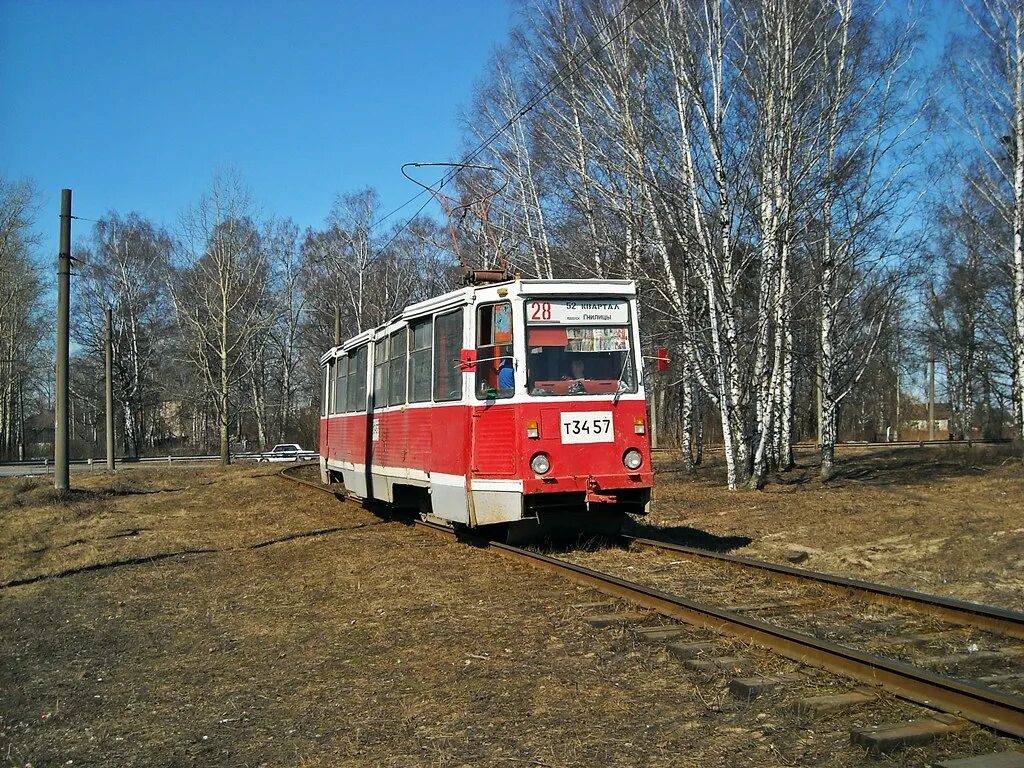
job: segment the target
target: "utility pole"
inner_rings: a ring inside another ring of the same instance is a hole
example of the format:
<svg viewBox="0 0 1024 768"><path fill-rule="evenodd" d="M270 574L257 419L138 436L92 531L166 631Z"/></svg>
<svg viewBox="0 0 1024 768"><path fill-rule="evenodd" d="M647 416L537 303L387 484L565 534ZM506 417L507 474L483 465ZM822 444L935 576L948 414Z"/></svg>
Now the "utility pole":
<svg viewBox="0 0 1024 768"><path fill-rule="evenodd" d="M822 374L821 359L817 360L815 384L816 402L817 440L817 445L819 449L822 445L823 423L823 403L822 380Z"/></svg>
<svg viewBox="0 0 1024 768"><path fill-rule="evenodd" d="M896 391L894 440L899 441L901 418L901 337L899 324L896 325L896 356L895 375Z"/></svg>
<svg viewBox="0 0 1024 768"><path fill-rule="evenodd" d="M341 342L341 314L340 305L336 304L334 306L334 347L340 346Z"/></svg>
<svg viewBox="0 0 1024 768"><path fill-rule="evenodd" d="M59 492L69 490L69 315L71 232L71 210L72 190L63 188L61 200L60 232L57 277L56 377L55 429L54 434L54 487Z"/></svg>
<svg viewBox="0 0 1024 768"><path fill-rule="evenodd" d="M651 448L658 448L658 404L657 393L653 391L649 393L650 415L650 444ZM654 383L652 378L651 384L653 389Z"/></svg>
<svg viewBox="0 0 1024 768"><path fill-rule="evenodd" d="M115 471L114 444L113 386L112 373L113 352L112 345L112 310L108 307L106 311L105 334L105 386L106 430L106 467L108 471Z"/></svg>
<svg viewBox="0 0 1024 768"><path fill-rule="evenodd" d="M935 441L935 359L930 359L929 364L928 400L929 441Z"/></svg>
<svg viewBox="0 0 1024 768"><path fill-rule="evenodd" d="M665 416L665 396L666 388L663 381L662 385L657 394L659 405L658 407L660 415L664 422Z"/></svg>
<svg viewBox="0 0 1024 768"><path fill-rule="evenodd" d="M24 374L19 374L19 395L18 399L19 409L19 433L18 456L19 460L26 460L26 428L25 405L24 378Z"/></svg>

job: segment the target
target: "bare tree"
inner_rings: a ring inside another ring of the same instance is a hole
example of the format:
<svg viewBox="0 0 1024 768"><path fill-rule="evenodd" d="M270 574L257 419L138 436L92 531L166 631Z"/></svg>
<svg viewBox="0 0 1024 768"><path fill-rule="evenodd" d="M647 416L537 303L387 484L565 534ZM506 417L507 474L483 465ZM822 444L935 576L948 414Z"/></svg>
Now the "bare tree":
<svg viewBox="0 0 1024 768"><path fill-rule="evenodd" d="M251 199L236 174L222 174L215 177L210 189L195 206L182 216L180 242L177 252L172 291L177 317L189 359L199 373L216 408L220 437L221 464L230 464L231 395L233 387L248 374L254 362L249 352L254 339L266 331L268 314L265 305L268 288L267 256L256 224Z"/></svg>
<svg viewBox="0 0 1024 768"><path fill-rule="evenodd" d="M818 282L818 384L822 403L820 415L821 475L827 479L833 475L838 406L862 377L902 285L912 271L913 261L909 256L914 247L901 235L909 215L909 172L921 147L922 87L911 65L918 35L915 18L908 19L903 27L881 32L875 15L847 0L831 0L835 31L825 51L821 96L822 131L816 203L820 217L811 222L811 256Z"/></svg>
<svg viewBox="0 0 1024 768"><path fill-rule="evenodd" d="M43 309L44 281L31 253L39 241L33 229L37 208L37 192L30 182L14 182L0 176L0 455L25 458L27 438L26 423L29 411L29 400L51 367L45 359Z"/></svg>
<svg viewBox="0 0 1024 768"><path fill-rule="evenodd" d="M111 308L113 321L115 402L120 406L124 451L137 457L144 442L152 443L156 409L160 402L159 368L162 356L168 350L167 339L173 325L166 273L172 243L170 236L136 213L123 217L111 212L94 225L92 248L78 251L81 275L76 296L74 338L93 359L102 360L104 346L105 310Z"/></svg>
<svg viewBox="0 0 1024 768"><path fill-rule="evenodd" d="M517 118L526 106L527 98L522 92L522 84L516 81L514 54L506 48L494 56L484 85L478 89L472 110L464 122L468 134L480 142L488 138L497 130L507 128L498 134L485 159L495 164L503 171L502 178L487 177L483 187L469 191L470 195L480 196L507 185L507 192L492 199L490 207L491 226L509 237L504 254L509 262L526 273L539 278L552 278L552 254L547 217L531 144L524 122ZM461 183L466 177L465 173L456 178Z"/></svg>
<svg viewBox="0 0 1024 768"><path fill-rule="evenodd" d="M553 83L548 97L513 121L518 137L491 143L493 163L520 175L526 159L542 196L509 195L505 201L519 223L544 218L553 274L622 275L640 280L644 334L677 350L679 396L686 464L691 461L701 398L716 407L730 488L762 486L768 472L792 465L797 393L813 393L819 379L825 390L825 474L830 474L836 410L868 365L901 277L904 246L899 204L908 200L907 180L916 149L919 99L908 66L913 51L914 19L898 30L874 8L843 0L789 1L664 0L641 7L619 0L549 0L532 9L481 90L489 126L514 116L518 98L507 98L507 109L496 110L500 95L520 92L510 82ZM797 348L797 337L821 342Z"/></svg>
<svg viewBox="0 0 1024 768"><path fill-rule="evenodd" d="M963 6L971 23L956 42L951 57L953 64L953 82L960 99L959 121L972 138L981 161L976 169L964 169L965 180L1002 221L1001 230L1007 234L998 247L1008 280L1011 325L1010 346L1012 357L1012 395L1017 440L1024 440L1024 7L1014 0L964 0Z"/></svg>

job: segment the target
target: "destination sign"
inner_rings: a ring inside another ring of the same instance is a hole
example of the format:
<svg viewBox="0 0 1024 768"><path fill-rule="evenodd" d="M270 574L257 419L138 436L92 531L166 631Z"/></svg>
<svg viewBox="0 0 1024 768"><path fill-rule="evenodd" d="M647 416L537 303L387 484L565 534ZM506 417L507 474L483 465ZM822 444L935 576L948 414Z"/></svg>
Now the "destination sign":
<svg viewBox="0 0 1024 768"><path fill-rule="evenodd" d="M534 325L621 325L628 323L628 301L619 299L582 299L578 300L556 299L540 299L527 301L527 324Z"/></svg>

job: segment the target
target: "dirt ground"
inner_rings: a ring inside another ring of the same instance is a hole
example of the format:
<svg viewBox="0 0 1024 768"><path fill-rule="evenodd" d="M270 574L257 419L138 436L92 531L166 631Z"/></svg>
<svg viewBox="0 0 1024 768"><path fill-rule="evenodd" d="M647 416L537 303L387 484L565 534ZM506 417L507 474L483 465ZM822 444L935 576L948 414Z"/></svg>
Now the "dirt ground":
<svg viewBox="0 0 1024 768"><path fill-rule="evenodd" d="M761 492L729 492L722 487L723 471L714 460L694 476L668 471L658 476L652 513L646 522L683 543L782 562L793 544L811 551L803 567L1024 611L1024 464L1009 446L974 445L941 447L849 448L840 451L837 477L826 484L817 479L817 459L811 451L798 454L796 469L778 476ZM657 462L664 470L671 470L674 462L666 455Z"/></svg>
<svg viewBox="0 0 1024 768"><path fill-rule="evenodd" d="M809 721L789 711L791 692L746 703L727 696L725 681L685 670L659 646L641 643L622 628L594 629L582 619L602 596L478 550L455 544L273 476L274 468L139 469L71 478L77 490L56 500L46 478L0 480L0 765L452 766L929 765L939 758L997 751L1016 744L974 727L926 748L879 759L849 744L849 728L921 716L920 708L882 698L863 711ZM842 466L847 478L821 486L802 468L760 493L730 494L717 488L713 466L692 479L663 473L651 522L673 535L776 559L790 542L819 548L807 565L1020 607L1022 467L991 457L914 469L911 454L898 458L851 457ZM752 649L718 642L754 662L756 674L792 671L795 665ZM847 691L853 686L830 676L810 676L798 693Z"/></svg>

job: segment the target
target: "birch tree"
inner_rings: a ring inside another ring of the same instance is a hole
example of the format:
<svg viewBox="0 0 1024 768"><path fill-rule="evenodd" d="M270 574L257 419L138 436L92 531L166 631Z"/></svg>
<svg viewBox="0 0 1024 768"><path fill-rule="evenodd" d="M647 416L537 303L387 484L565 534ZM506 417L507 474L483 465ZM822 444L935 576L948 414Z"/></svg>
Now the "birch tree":
<svg viewBox="0 0 1024 768"><path fill-rule="evenodd" d="M743 142L729 143L738 133L734 86L736 73L732 66L735 28L728 15L728 6L719 0L705 0L694 4L693 13L683 4L671 3L663 18L666 26L666 50L671 67L682 182L680 192L685 221L675 228L682 246L696 256L696 274L705 295L707 323L700 335L702 349L691 346L691 361L698 378L719 409L729 489L737 489L750 478L750 459L747 380L743 374L740 291L749 262L737 234L745 229L745 216L737 201L744 195L742 170L748 148Z"/></svg>
<svg viewBox="0 0 1024 768"><path fill-rule="evenodd" d="M975 174L964 169L965 180L1000 217L1006 237L1000 244L1001 261L1008 276L1008 299L1011 320L1010 349L1012 357L1012 396L1016 438L1024 441L1024 7L1013 0L964 0L963 6L970 24L951 52L953 83L960 100L959 123L971 137L980 161Z"/></svg>
<svg viewBox="0 0 1024 768"><path fill-rule="evenodd" d="M290 433L299 381L298 374L301 369L301 356L304 351L301 341L301 332L308 301L302 288L302 268L298 228L289 219L274 227L268 238L268 247L271 266L272 281L275 288L274 303L275 318L269 334L280 368L280 385L279 390L280 415L277 439L283 442Z"/></svg>
<svg viewBox="0 0 1024 768"><path fill-rule="evenodd" d="M915 18L910 18L900 27L882 31L876 15L848 0L830 0L834 31L824 51L826 61L820 98L823 130L817 182L820 225L811 221L810 253L818 282L818 317L821 475L824 480L833 476L838 408L864 374L898 297L915 268L913 253L917 247L906 227L914 202L910 175L923 143L922 118L925 101L912 61L918 37Z"/></svg>
<svg viewBox="0 0 1024 768"><path fill-rule="evenodd" d="M498 52L493 58L484 84L478 89L472 110L464 121L467 132L477 141L483 141L504 127L486 156L486 162L496 164L503 172L504 179L488 177L486 186L491 190L499 189L507 183L507 192L494 198L491 205L492 226L503 230L509 237L508 259L516 268L531 276L550 279L553 275L551 242L541 183L537 173L533 147L527 134L525 121L517 119L526 106L528 97L522 93L523 87L515 78L513 53L507 49ZM507 227L494 219L507 219ZM461 173L457 180L461 183L466 176ZM488 190L480 189L475 192L487 194Z"/></svg>
<svg viewBox="0 0 1024 768"><path fill-rule="evenodd" d="M162 355L168 351L166 340L172 324L166 272L172 242L169 235L136 213L123 217L112 212L93 225L93 246L78 253L81 260L79 284L76 292L74 338L96 361L103 358L106 308L112 309L113 367L115 403L119 409L124 453L138 457L144 442L151 442L155 408L160 399L159 370Z"/></svg>
<svg viewBox="0 0 1024 768"><path fill-rule="evenodd" d="M172 290L176 313L188 358L202 378L207 392L215 404L219 431L221 464L230 464L230 435L233 387L252 369L252 357L246 354L256 337L266 332L265 304L268 276L267 258L254 219L252 203L238 176L229 174L216 176L210 188L195 206L183 215Z"/></svg>
<svg viewBox="0 0 1024 768"><path fill-rule="evenodd" d="M25 458L26 444L26 424L29 400L51 367L45 358L45 336L43 316L44 281L32 253L39 241L33 229L39 199L34 186L28 182L19 182L0 177L0 455L16 458Z"/></svg>

